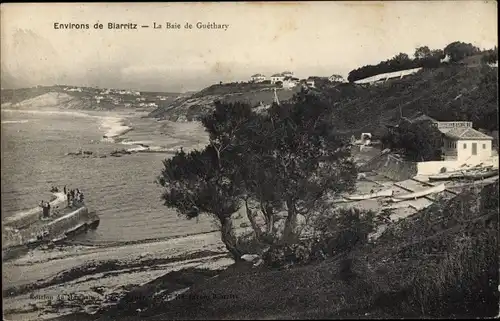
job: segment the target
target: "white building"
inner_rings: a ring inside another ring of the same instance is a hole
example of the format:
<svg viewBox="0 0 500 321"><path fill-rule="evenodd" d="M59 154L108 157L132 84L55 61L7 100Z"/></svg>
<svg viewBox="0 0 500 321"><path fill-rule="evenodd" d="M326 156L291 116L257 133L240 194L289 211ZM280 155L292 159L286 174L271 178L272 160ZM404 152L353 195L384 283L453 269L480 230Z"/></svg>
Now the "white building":
<svg viewBox="0 0 500 321"><path fill-rule="evenodd" d="M344 78L340 75L335 74L331 76L327 79L331 82L345 82Z"/></svg>
<svg viewBox="0 0 500 321"><path fill-rule="evenodd" d="M285 77L282 85L284 89L291 89L298 85L299 81L299 79L298 78L290 77Z"/></svg>
<svg viewBox="0 0 500 321"><path fill-rule="evenodd" d="M449 160L468 161L473 162L487 159L492 156L492 137L482 133L472 128L472 122L465 122L460 121L456 122L437 122L438 129L443 134L442 155L444 160Z"/></svg>
<svg viewBox="0 0 500 321"><path fill-rule="evenodd" d="M354 81L354 83L359 84L374 84L383 83L390 79L395 79L399 78L400 79L406 76L416 73L422 69L421 67L417 68L416 68L399 71L380 74L362 79Z"/></svg>
<svg viewBox="0 0 500 321"><path fill-rule="evenodd" d="M429 121L433 123L442 134L442 144L441 148L442 156L442 160L447 161L457 161L467 163L478 163L484 160L490 159L492 155L492 145L493 137L487 135L477 130L472 127L472 122L464 121L438 121L424 114L407 120L412 122Z"/></svg>
<svg viewBox="0 0 500 321"><path fill-rule="evenodd" d="M294 73L293 75L293 72L287 71L283 72L280 74L285 77L293 77Z"/></svg>
<svg viewBox="0 0 500 321"><path fill-rule="evenodd" d="M311 87L315 87L315 82L313 78L308 78L306 81L307 86Z"/></svg>
<svg viewBox="0 0 500 321"><path fill-rule="evenodd" d="M274 84L278 82L283 82L285 78L286 77L279 73L275 74L273 74L270 78L272 84Z"/></svg>
<svg viewBox="0 0 500 321"><path fill-rule="evenodd" d="M266 76L261 74L256 74L251 76L251 81L254 82L262 82L266 80Z"/></svg>

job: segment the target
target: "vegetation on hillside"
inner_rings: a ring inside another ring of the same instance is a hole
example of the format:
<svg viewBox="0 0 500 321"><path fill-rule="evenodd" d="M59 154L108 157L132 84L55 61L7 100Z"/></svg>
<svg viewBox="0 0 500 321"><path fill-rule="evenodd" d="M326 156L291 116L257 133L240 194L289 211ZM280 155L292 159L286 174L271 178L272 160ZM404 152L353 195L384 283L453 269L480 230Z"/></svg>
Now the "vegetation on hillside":
<svg viewBox="0 0 500 321"><path fill-rule="evenodd" d="M402 120L398 125L387 132L381 139L384 148L389 148L393 151L405 156L406 160L418 162L441 160L441 155L442 135L436 127L431 122L427 121L411 122L404 120Z"/></svg>
<svg viewBox="0 0 500 321"><path fill-rule="evenodd" d="M291 319L360 318L376 319L387 318L477 318L497 316L499 311L498 272L499 267L498 228L498 181L483 188L471 189L450 200L439 202L407 219L398 222L389 227L375 243L358 242L345 253L321 260L314 260L304 265L296 265L291 268L278 270L264 266L258 268L243 264L237 264L222 272L219 276L191 286L181 299L159 304L153 299L149 300L148 309L140 314L142 320L218 318L223 319ZM336 219L324 217L321 231L327 234L344 225ZM138 316L134 309L122 313L131 316L131 321ZM352 232L358 231L359 239L363 239L364 231L362 227ZM347 223L354 221L351 216ZM104 315L100 320L108 320Z"/></svg>
<svg viewBox="0 0 500 321"><path fill-rule="evenodd" d="M432 50L425 46L417 47L413 55L415 59L411 59L409 55L405 53L400 53L392 58L375 65L368 65L352 70L348 76L348 81L351 82L380 74L392 72L421 67L426 68L436 68L443 64L440 61L448 55L450 63L456 63L467 57L481 53L481 50L469 43L456 41L449 44L442 50L440 49ZM497 55L495 49L483 52L488 57L483 59L483 62L493 62Z"/></svg>
<svg viewBox="0 0 500 321"><path fill-rule="evenodd" d="M457 120L472 121L475 128L480 128L489 131L498 130L498 98L497 87L498 81L497 70L486 65L471 68L458 65L450 65L435 69L425 69L401 79L390 81L380 85L366 87L353 84L345 84L333 87L324 87L315 93L328 102L333 110L332 123L336 124L335 128L348 134L359 135L363 132L370 132L380 135L386 124L396 125L402 117L410 117L418 113L422 113L441 121L452 121Z"/></svg>

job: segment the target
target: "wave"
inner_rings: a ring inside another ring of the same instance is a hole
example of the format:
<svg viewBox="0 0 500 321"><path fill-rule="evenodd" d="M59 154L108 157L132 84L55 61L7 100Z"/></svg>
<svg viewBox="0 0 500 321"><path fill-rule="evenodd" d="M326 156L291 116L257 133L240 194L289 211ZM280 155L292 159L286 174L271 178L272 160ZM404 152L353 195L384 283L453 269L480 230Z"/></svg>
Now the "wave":
<svg viewBox="0 0 500 321"><path fill-rule="evenodd" d="M92 115L87 113L75 111L48 110L17 109L2 109L1 112L9 112L24 113L33 114L56 115L66 115L80 117L91 117L101 119L101 126L107 130L105 133L104 138L110 140L114 142L113 138L117 137L133 129L132 127L126 126L123 122L123 118L117 117L97 115Z"/></svg>
<svg viewBox="0 0 500 321"><path fill-rule="evenodd" d="M125 141L121 142L122 144L127 145L144 145L149 144L154 142L152 141Z"/></svg>
<svg viewBox="0 0 500 321"><path fill-rule="evenodd" d="M81 117L97 117L85 113L73 111L50 110L41 110L21 109L1 109L2 112L14 112L18 113L39 114L45 114L49 115L53 114L64 115L69 115Z"/></svg>
<svg viewBox="0 0 500 321"><path fill-rule="evenodd" d="M133 129L132 127L124 125L124 121L123 118L115 117L102 117L101 115L102 120L101 127L106 128L107 130L104 136L104 140L110 140L114 142L114 138L120 136Z"/></svg>
<svg viewBox="0 0 500 321"><path fill-rule="evenodd" d="M1 121L1 124L12 124L16 123L14 124L21 123L27 123L30 121L28 120L8 120L4 121Z"/></svg>

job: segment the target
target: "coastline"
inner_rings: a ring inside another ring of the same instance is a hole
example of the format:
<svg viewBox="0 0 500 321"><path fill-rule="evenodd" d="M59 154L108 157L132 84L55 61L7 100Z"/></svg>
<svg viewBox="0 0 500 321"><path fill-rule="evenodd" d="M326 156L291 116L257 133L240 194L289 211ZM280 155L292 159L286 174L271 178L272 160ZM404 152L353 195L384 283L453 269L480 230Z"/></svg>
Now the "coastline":
<svg viewBox="0 0 500 321"><path fill-rule="evenodd" d="M105 301L111 296L124 297L131 288L144 285L175 271L183 271L187 269L198 269L203 276L206 270L221 271L234 262L228 256L217 229L212 231L165 238L134 241L111 242L115 244L84 246L70 240L58 245L33 249L21 257L4 262L4 276L7 282L4 282L5 314L10 320L45 319L61 316L68 313L91 312L116 303ZM129 114L57 110L35 110L19 109L11 112L62 114L83 117L94 117L100 120L100 127L104 132L102 141L126 145L135 151L172 153L185 144L186 149L199 148L205 144L202 130L197 130L196 124L175 124L168 121L162 122L153 122L168 131L159 133L148 131L142 135L150 135L153 140L137 139L133 136L141 135L141 129L137 132L132 120L138 113ZM40 300L40 298L55 297L60 294L66 295L67 299L54 311L52 300ZM170 148L153 145L155 139L173 140ZM79 296L92 298L75 307ZM123 138L129 132L134 132L131 138ZM184 136L180 139L175 139L178 132ZM96 292L95 287L103 287ZM6 290L13 293L7 295ZM173 292L180 290L176 287Z"/></svg>

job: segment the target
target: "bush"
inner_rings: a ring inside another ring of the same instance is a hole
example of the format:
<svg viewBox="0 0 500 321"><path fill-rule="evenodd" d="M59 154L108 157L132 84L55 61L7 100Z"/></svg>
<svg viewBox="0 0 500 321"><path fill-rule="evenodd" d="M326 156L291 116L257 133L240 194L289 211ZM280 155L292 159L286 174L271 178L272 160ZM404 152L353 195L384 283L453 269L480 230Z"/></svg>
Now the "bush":
<svg viewBox="0 0 500 321"><path fill-rule="evenodd" d="M296 243L282 243L273 245L263 256L263 260L268 267L275 268L287 268L294 265L303 265L321 259L325 257L322 253L317 240L312 239L310 240L299 241Z"/></svg>
<svg viewBox="0 0 500 321"><path fill-rule="evenodd" d="M377 224L375 220L376 213L372 211L364 211L356 208L350 209L342 208L337 210L331 215L324 215L317 218L313 224L313 227L318 236L319 243L324 245L322 249L326 255L331 256L344 252L350 252L355 246L367 243L369 234L374 231Z"/></svg>
<svg viewBox="0 0 500 321"><path fill-rule="evenodd" d="M353 248L367 243L369 234L374 231L377 224L375 220L375 213L371 211L365 211L357 209L346 209L342 208L337 210L331 215L322 215L316 218L312 224L315 236L304 240L299 240L293 243L281 243L273 245L263 258L265 262L269 267L276 268L288 267L294 265L302 265L352 251Z"/></svg>

